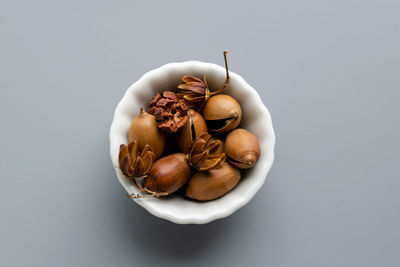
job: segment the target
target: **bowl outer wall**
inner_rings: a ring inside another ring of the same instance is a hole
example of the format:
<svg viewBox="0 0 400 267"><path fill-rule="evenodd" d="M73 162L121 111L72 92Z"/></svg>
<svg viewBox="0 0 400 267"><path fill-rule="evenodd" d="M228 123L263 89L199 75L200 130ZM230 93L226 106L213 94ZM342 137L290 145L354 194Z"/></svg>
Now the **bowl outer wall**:
<svg viewBox="0 0 400 267"><path fill-rule="evenodd" d="M179 196L170 197L166 199L151 198L139 199L134 199L134 201L156 217L162 218L178 224L203 224L229 216L249 202L263 185L274 160L275 135L270 114L256 91L239 75L233 72L229 72L231 77L229 85L224 92L236 98L242 106L243 112L243 118L239 127L248 129L256 135L259 140L261 148L260 158L256 165L246 173L237 187L224 196L216 200L205 202L189 201ZM215 64L196 61L188 61L179 63L170 63L148 72L130 86L116 108L110 130L110 156L120 182L129 194L139 192L132 182L124 176L118 167L118 159L119 145L128 142L127 135L131 122L139 113L141 107L146 108L155 93L165 90L173 90L179 82L183 75L191 75L201 77L205 74L211 90L222 87L226 75L225 68Z"/></svg>

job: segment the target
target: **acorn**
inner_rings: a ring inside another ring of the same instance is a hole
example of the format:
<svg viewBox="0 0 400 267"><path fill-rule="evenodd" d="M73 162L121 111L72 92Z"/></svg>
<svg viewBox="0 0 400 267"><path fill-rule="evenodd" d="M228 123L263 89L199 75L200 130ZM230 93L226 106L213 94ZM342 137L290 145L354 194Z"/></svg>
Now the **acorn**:
<svg viewBox="0 0 400 267"><path fill-rule="evenodd" d="M150 196L161 196L170 194L176 191L184 185L191 176L191 169L187 160L186 159L186 155L182 153L177 153L167 156L163 157L157 160L152 166L149 172L148 176L144 181L144 191L151 194Z"/></svg>
<svg viewBox="0 0 400 267"><path fill-rule="evenodd" d="M226 162L219 168L215 169L205 172L198 172L190 179L186 189L186 196L190 198L202 201L206 201L216 199L224 195L233 189L237 185L240 180L241 176L239 170L230 165L230 164Z"/></svg>
<svg viewBox="0 0 400 267"><path fill-rule="evenodd" d="M212 97L207 101L202 112L203 116L207 123L208 129L215 132L221 133L225 133L230 131L236 128L239 124L241 120L242 114L242 110L240 104L232 97L228 95L223 94L219 94Z"/></svg>
<svg viewBox="0 0 400 267"><path fill-rule="evenodd" d="M224 148L228 161L232 164L238 167L243 169L247 169L253 166L258 161L260 154L260 145L256 136L247 130L239 128L234 130L228 134L225 140Z"/></svg>
<svg viewBox="0 0 400 267"><path fill-rule="evenodd" d="M142 108L140 113L132 122L128 135L128 139L129 143L134 142L132 141L137 141L139 150L142 151L145 147L147 143L152 148L157 158L159 158L162 154L164 150L165 144L165 137L162 132L158 129L156 120L154 116L148 113Z"/></svg>
<svg viewBox="0 0 400 267"><path fill-rule="evenodd" d="M189 151L190 144L202 133L207 132L207 126L205 121L201 114L190 108L189 113L189 119L186 123L178 132L176 137L177 139L177 143L180 151L187 154Z"/></svg>

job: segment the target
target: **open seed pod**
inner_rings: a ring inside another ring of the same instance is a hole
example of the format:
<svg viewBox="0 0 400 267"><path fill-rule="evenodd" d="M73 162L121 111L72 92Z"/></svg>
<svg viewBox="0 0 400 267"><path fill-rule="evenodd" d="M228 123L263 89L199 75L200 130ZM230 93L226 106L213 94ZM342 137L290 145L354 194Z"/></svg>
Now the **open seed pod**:
<svg viewBox="0 0 400 267"><path fill-rule="evenodd" d="M192 143L190 147L190 151L187 157L191 166L195 168L200 171L203 171L221 167L221 165L225 162L226 158L226 154L221 152L223 145L220 140L212 140L210 135L206 132L204 132Z"/></svg>
<svg viewBox="0 0 400 267"><path fill-rule="evenodd" d="M260 154L260 146L258 140L255 135L247 130L239 128L234 130L228 134L225 140L225 152L230 163L240 168L246 169L251 167L258 161Z"/></svg>
<svg viewBox="0 0 400 267"><path fill-rule="evenodd" d="M190 108L196 108L199 110L203 107L204 103L212 96L217 94L223 91L227 86L230 78L228 68L226 55L228 51L224 51L224 55L226 72L226 79L224 84L222 88L216 91L210 91L210 90L206 81L206 77L204 77L204 81L198 78L191 76L182 76L182 82L178 86L179 92L178 90L177 96L182 99L186 106Z"/></svg>
<svg viewBox="0 0 400 267"><path fill-rule="evenodd" d="M158 159L161 156L164 150L165 144L165 137L162 132L158 129L156 120L154 116L141 109L140 113L132 122L128 135L128 139L129 143L136 141L140 151L143 151L146 145L149 145L153 150L153 151Z"/></svg>
<svg viewBox="0 0 400 267"><path fill-rule="evenodd" d="M213 92L211 94L204 76L204 81L198 78L191 76L182 76L182 83L178 85L178 89L180 89L177 94L178 97L183 100L186 105L190 108L195 108L203 106L204 102L206 102L210 96L214 94L219 93L219 91Z"/></svg>
<svg viewBox="0 0 400 267"><path fill-rule="evenodd" d="M225 162L220 168L215 169L205 172L199 172L194 175L189 181L186 190L186 196L190 198L202 201L212 200L220 197L226 194L236 186L240 180L241 176L239 170L231 166L229 163Z"/></svg>
<svg viewBox="0 0 400 267"><path fill-rule="evenodd" d="M242 110L239 103L232 97L228 95L223 94L219 94L212 97L206 103L202 112L203 116L207 123L208 129L215 132L221 133L225 133L230 131L236 128L239 124L241 120L242 114Z"/></svg>
<svg viewBox="0 0 400 267"><path fill-rule="evenodd" d="M175 93L169 91L165 91L161 94L157 93L154 98L150 101L148 112L154 115L157 122L158 128L169 133L173 133L178 131L182 127L183 127L189 118L187 107L184 103L180 102L178 98Z"/></svg>
<svg viewBox="0 0 400 267"><path fill-rule="evenodd" d="M168 156L163 157L156 161L151 168L147 177L144 182L144 191L150 193L150 196L158 196L167 195L172 193L176 191L184 185L191 176L191 169L184 153L176 153Z"/></svg>
<svg viewBox="0 0 400 267"><path fill-rule="evenodd" d="M190 108L189 113L189 119L186 123L178 132L176 137L178 146L181 152L186 153L188 153L191 143L202 133L207 132L207 128L206 123L201 114Z"/></svg>
<svg viewBox="0 0 400 267"><path fill-rule="evenodd" d="M213 149L214 154L219 154L224 153L224 143L223 139L219 138L221 137L211 136L211 139L210 137L209 142L216 141L218 141L219 145Z"/></svg>
<svg viewBox="0 0 400 267"><path fill-rule="evenodd" d="M137 141L132 141L126 147L125 143L120 145L119 159L119 165L121 170L126 176L131 177L141 177L146 175L149 171L156 156L152 149L149 145L145 145L144 149L139 154L139 147Z"/></svg>

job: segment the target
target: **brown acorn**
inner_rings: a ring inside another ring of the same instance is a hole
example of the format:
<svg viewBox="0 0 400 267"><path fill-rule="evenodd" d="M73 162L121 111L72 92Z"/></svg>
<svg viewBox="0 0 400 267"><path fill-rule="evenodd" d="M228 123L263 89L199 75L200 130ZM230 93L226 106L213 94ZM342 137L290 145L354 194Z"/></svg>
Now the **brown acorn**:
<svg viewBox="0 0 400 267"><path fill-rule="evenodd" d="M206 77L204 77L204 81L198 78L191 76L182 76L182 82L178 86L179 92L178 90L177 96L184 102L187 107L191 108L195 108L201 110L204 105L211 96L218 94L224 90L227 86L230 80L226 56L227 52L225 49L224 54L225 65L226 73L226 79L222 88L214 92L210 90L206 81Z"/></svg>
<svg viewBox="0 0 400 267"><path fill-rule="evenodd" d="M205 121L201 115L201 114L190 108L189 113L189 119L186 123L178 132L176 137L178 146L181 152L186 153L190 152L189 151L190 144L201 134L205 132L207 132L207 126Z"/></svg>
<svg viewBox="0 0 400 267"><path fill-rule="evenodd" d="M158 196L167 195L172 193L176 191L184 185L191 176L191 169L187 160L186 159L186 155L182 153L176 153L165 157L161 158L154 163L149 172L148 177L144 181L144 190L154 196Z"/></svg>
<svg viewBox="0 0 400 267"><path fill-rule="evenodd" d="M231 166L229 163L225 162L220 168L204 172L198 172L190 179L186 189L186 196L190 198L202 201L206 201L216 199L224 195L233 189L237 185L240 180L241 176L239 170Z"/></svg>
<svg viewBox="0 0 400 267"><path fill-rule="evenodd" d="M130 144L133 141L137 141L139 151L142 151L145 147L147 143L153 150L153 151L158 159L161 156L164 150L165 144L165 137L162 132L158 129L156 120L154 116L141 109L140 113L132 122L128 135L128 140Z"/></svg>
<svg viewBox="0 0 400 267"><path fill-rule="evenodd" d="M220 133L225 133L230 131L236 128L239 124L241 120L242 116L242 110L240 104L232 97L228 95L223 94L219 94L212 97L208 100L202 112L203 116L206 121L209 130Z"/></svg>
<svg viewBox="0 0 400 267"><path fill-rule="evenodd" d="M225 152L230 163L238 167L243 169L247 169L253 166L258 161L260 154L260 145L256 136L247 130L239 128L234 130L228 134L225 140Z"/></svg>

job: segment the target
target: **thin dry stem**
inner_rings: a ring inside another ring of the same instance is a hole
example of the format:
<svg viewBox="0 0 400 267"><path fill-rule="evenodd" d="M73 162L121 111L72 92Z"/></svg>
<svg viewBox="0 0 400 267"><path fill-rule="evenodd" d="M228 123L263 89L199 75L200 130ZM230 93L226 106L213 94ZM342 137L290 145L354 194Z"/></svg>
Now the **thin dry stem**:
<svg viewBox="0 0 400 267"><path fill-rule="evenodd" d="M157 197L162 196L166 196L170 194L166 192L161 193L163 192L155 192L148 189L144 188L145 192L148 193L153 196Z"/></svg>
<svg viewBox="0 0 400 267"><path fill-rule="evenodd" d="M217 91L210 93L210 95L215 95L221 93L228 85L230 79L228 66L227 59L227 55L228 51L226 49L223 53L224 57L226 73L226 79L224 83L222 88Z"/></svg>
<svg viewBox="0 0 400 267"><path fill-rule="evenodd" d="M146 193L143 187L142 187L137 183L136 178L146 178L147 176L146 174L145 176L139 177L132 177L132 179L136 188L138 188L141 192Z"/></svg>
<svg viewBox="0 0 400 267"><path fill-rule="evenodd" d="M132 193L133 194L127 194L126 196L131 199L140 199L150 197L154 197L154 195L140 195Z"/></svg>
<svg viewBox="0 0 400 267"><path fill-rule="evenodd" d="M229 81L230 78L228 69L227 56L228 51L226 49L223 53L224 57L226 72L226 81L227 79L226 84L228 80Z"/></svg>
<svg viewBox="0 0 400 267"><path fill-rule="evenodd" d="M131 193L133 194L127 194L126 196L129 198L134 199L138 199L151 197L155 197L166 196L170 194L166 192L162 193L154 192L145 188L143 188L142 192L147 194L143 195L142 195Z"/></svg>

